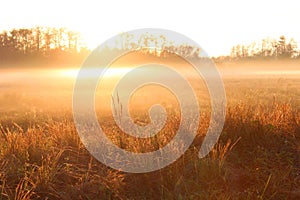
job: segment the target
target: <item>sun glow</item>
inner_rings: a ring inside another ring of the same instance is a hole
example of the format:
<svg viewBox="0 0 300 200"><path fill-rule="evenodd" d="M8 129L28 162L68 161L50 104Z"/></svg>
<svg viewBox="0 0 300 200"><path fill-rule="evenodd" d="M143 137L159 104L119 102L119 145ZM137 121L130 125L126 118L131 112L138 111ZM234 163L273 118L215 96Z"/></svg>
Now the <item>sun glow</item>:
<svg viewBox="0 0 300 200"><path fill-rule="evenodd" d="M133 69L134 68L126 67L115 67L111 68L108 68L105 72L104 76L102 77L106 78L121 77ZM58 70L60 71L58 72L60 76L71 78L77 78L77 77L79 73L80 69L66 69L62 70ZM98 76L98 75L97 71L100 69L95 68L97 69L83 69L84 71L82 72L84 72L81 77L84 78L86 78Z"/></svg>
<svg viewBox="0 0 300 200"><path fill-rule="evenodd" d="M256 0L243 2L234 0L220 1L215 0L209 1L203 1L197 6L196 2L182 3L176 3L168 1L162 1L154 0L147 4L147 9L142 1L135 1L134 6L128 5L128 1L93 1L89 0L72 2L72 9L65 9L70 7L69 1L58 1L60 0L47 1L47 9L44 9L44 5L36 0L23 1L19 0L12 0L2 2L0 16L1 21L0 26L0 31L13 28L39 26L62 27L66 27L81 33L89 48L93 49L106 40L119 33L139 28L158 27L176 31L183 34L199 43L210 55L216 56L226 54L230 54L230 48L234 45L241 43L250 43L264 38L268 36L276 38L282 35L293 37L299 41L300 30L298 25L300 16L299 7L295 6L295 1L287 0L283 2L279 1L262 1ZM171 20L167 17L157 14L153 14L153 10L156 13L163 13L164 16L171 16ZM173 9L169 9L171 4Z"/></svg>

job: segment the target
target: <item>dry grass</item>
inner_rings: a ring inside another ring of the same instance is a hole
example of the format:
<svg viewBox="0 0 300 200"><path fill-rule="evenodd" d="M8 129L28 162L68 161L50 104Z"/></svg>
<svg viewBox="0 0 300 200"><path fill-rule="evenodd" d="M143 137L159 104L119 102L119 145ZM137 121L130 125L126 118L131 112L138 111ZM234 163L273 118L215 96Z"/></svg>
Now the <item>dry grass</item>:
<svg viewBox="0 0 300 200"><path fill-rule="evenodd" d="M210 115L208 107L201 110L201 122L197 136L191 146L180 159L165 168L154 172L142 174L133 174L125 173L109 168L95 160L84 147L77 134L74 124L70 107L71 103L72 84L52 81L43 84L36 80L21 88L13 83L6 85L1 83L0 106L0 199L14 199L18 200L33 199L164 199L272 199L300 199L300 111L299 106L300 84L299 77L292 77L274 78L266 77L257 79L247 78L224 79L228 101L228 105L225 125L219 141L209 155L202 159L198 159L198 153L208 125ZM162 132L152 139L140 140L127 136L115 127L113 122L107 118L99 118L107 134L114 143L125 149L137 152L153 151L167 144L174 134L178 125L180 116L171 107L166 109L171 116ZM141 113L132 113L138 123L149 122L149 118L145 114L145 110L141 109ZM198 99L205 101L207 97L198 86L197 91ZM206 103L200 102L201 108Z"/></svg>
<svg viewBox="0 0 300 200"><path fill-rule="evenodd" d="M189 150L179 160L167 167L155 172L144 174L127 174L108 168L91 157L78 138L71 116L63 113L61 117L54 120L49 117L41 117L45 120L38 120L40 124L22 124L12 123L1 126L0 169L0 199L143 199L295 199L300 198L300 161L299 157L300 149L300 113L292 108L290 104L279 104L275 102L269 107L259 107L254 108L243 105L237 105L228 109L224 130L219 141L209 155L200 161L197 156L203 135L200 133ZM134 145L138 141L127 141L127 145ZM149 143L150 147L156 143Z"/></svg>

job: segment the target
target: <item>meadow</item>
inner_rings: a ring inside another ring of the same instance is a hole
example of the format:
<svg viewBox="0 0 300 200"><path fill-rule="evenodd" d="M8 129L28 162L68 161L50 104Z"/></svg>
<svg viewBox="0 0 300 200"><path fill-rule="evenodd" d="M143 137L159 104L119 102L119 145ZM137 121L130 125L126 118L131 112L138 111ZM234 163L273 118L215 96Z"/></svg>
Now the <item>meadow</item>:
<svg viewBox="0 0 300 200"><path fill-rule="evenodd" d="M207 129L210 117L209 96L204 86L195 86L201 109L201 122L198 129L198 134L193 143L181 158L170 165L160 170L148 173L135 174L125 173L105 166L92 157L80 140L73 121L72 110L72 94L75 77L59 69L37 70L26 69L18 70L1 69L0 78L0 199L12 199L16 200L37 199L223 199L300 199L300 84L299 61L254 61L245 63L218 63L227 94L227 109L225 125L218 142L210 153L203 159L198 159L198 153ZM98 116L104 129L114 143L128 150L140 152L151 151L165 145L172 137L179 123L176 108L163 101L162 104L167 106L169 117L166 126L157 137L139 141L125 135L112 125L111 114ZM132 111L137 123L148 122L147 110L140 106ZM161 99L158 94L156 99L142 98L139 103L139 96L136 97L136 104L147 105ZM99 107L99 113L103 113Z"/></svg>

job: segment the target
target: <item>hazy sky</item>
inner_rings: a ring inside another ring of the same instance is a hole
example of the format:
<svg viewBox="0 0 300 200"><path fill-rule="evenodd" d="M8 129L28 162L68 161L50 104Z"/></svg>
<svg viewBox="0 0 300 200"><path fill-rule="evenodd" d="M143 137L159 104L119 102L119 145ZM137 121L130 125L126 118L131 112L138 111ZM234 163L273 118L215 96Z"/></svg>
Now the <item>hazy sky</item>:
<svg viewBox="0 0 300 200"><path fill-rule="evenodd" d="M294 37L299 43L300 39L300 10L297 1L287 0L282 1L270 0L249 0L241 1L235 0L177 1L165 1L161 0L141 1L132 1L128 0L118 1L112 0L103 2L99 0L95 1L87 0L70 1L54 0L46 0L42 1L34 0L7 0L1 2L0 21L0 30L7 29L25 27L31 27L39 25L44 26L48 26L67 27L82 33L89 46L94 47L109 38L119 33L138 28L160 28L169 29L184 34L198 43L211 55L229 54L231 46L238 43L247 42L262 39L268 36L277 38L281 35L285 35L288 37Z"/></svg>

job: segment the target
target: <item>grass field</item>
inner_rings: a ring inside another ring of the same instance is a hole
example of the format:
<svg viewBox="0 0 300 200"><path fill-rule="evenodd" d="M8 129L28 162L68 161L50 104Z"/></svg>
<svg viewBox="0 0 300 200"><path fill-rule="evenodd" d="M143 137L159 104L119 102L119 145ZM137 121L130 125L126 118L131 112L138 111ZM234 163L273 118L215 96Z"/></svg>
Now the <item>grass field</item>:
<svg viewBox="0 0 300 200"><path fill-rule="evenodd" d="M1 70L0 76L0 199L13 199L17 200L34 199L250 199L300 199L300 72L291 73L300 65L296 63L280 63L275 68L269 67L270 63L266 62L258 65L254 68L243 73L231 64L220 64L227 96L227 108L226 121L220 139L208 156L202 159L198 159L198 153L207 129L210 115L209 96L205 88L199 86L196 91L201 109L201 123L198 130L198 134L191 146L180 159L165 168L151 173L139 174L124 173L105 166L92 157L81 142L75 128L72 116L72 93L74 78L66 76L58 70L46 71L12 70ZM157 138L139 141L125 136L111 125L111 120L105 120L102 115L98 116L102 125L114 143L125 149L136 151L149 151L163 146L169 141L178 125L177 113L170 104L165 104L170 106L168 113L171 117L162 133ZM147 122L149 119L144 109L133 109L136 119ZM249 64L238 64L241 69ZM146 101L142 98L143 104L152 103Z"/></svg>

